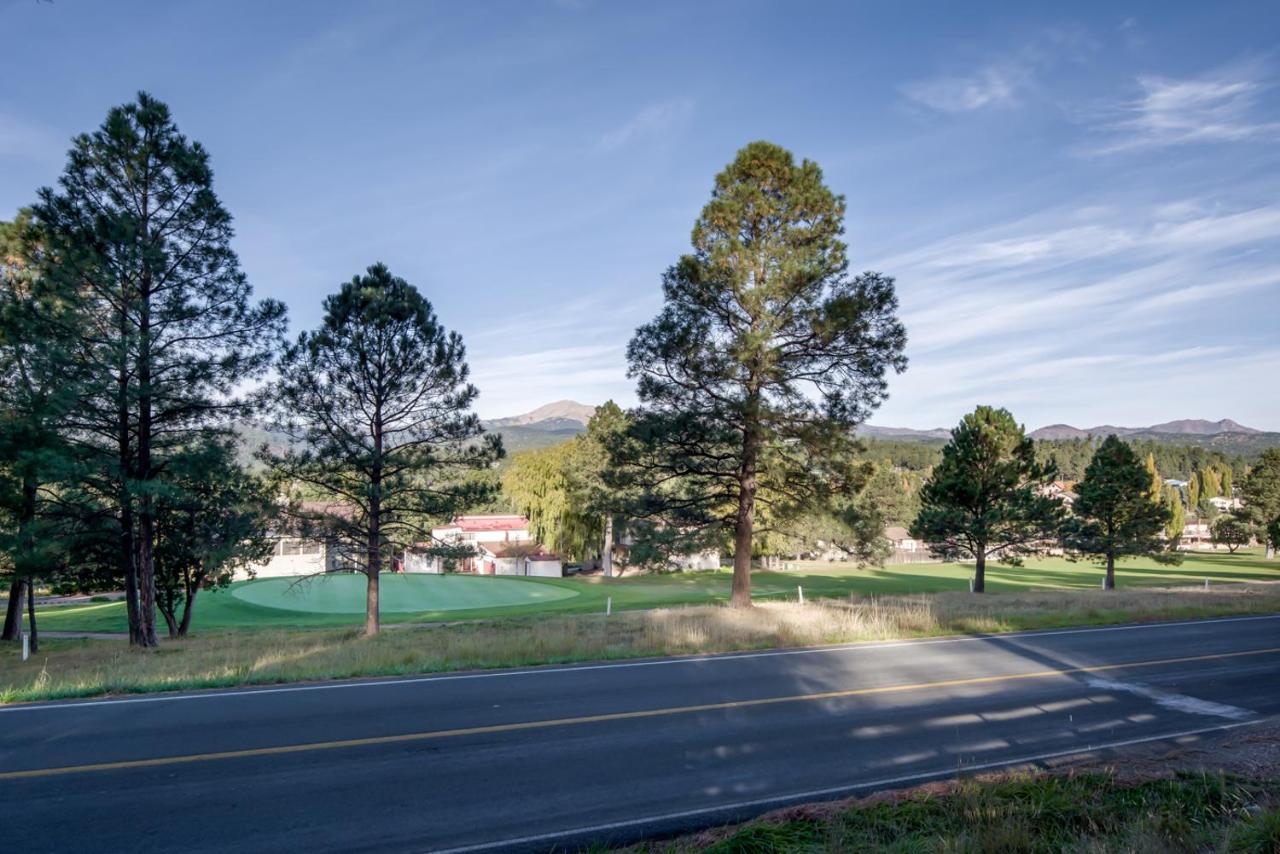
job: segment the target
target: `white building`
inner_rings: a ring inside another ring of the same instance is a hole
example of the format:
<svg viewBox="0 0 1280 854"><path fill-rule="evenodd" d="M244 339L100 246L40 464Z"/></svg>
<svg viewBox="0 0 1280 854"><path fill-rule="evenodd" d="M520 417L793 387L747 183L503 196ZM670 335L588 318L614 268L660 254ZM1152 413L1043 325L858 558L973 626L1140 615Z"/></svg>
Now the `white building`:
<svg viewBox="0 0 1280 854"><path fill-rule="evenodd" d="M889 540L892 546L896 551L907 552L915 552L922 548L922 544L910 535L907 529L901 526L887 526L884 531L885 538Z"/></svg>
<svg viewBox="0 0 1280 854"><path fill-rule="evenodd" d="M251 569L253 577L260 578L313 575L325 572L347 571L353 567L353 561L336 543L322 539L297 536L297 520L282 518L269 534L273 542L273 552L267 559L237 571L235 576L238 581L249 578ZM317 501L301 503L299 510L307 514L329 514L348 517L355 512L351 505Z"/></svg>
<svg viewBox="0 0 1280 854"><path fill-rule="evenodd" d="M515 515L462 515L454 518L450 524L433 528L430 542L408 550L405 557L405 572L443 573L449 570L481 574L559 577L563 575L562 561L534 540L529 530L530 523L526 517ZM446 558L426 552L434 545L470 548L472 555L455 560L453 567Z"/></svg>

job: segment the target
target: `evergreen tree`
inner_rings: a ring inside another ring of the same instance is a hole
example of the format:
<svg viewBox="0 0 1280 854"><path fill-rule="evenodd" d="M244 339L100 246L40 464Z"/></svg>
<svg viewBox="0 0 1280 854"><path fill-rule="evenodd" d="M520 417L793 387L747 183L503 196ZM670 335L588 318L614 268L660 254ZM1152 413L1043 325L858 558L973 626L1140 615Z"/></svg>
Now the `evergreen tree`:
<svg viewBox="0 0 1280 854"><path fill-rule="evenodd" d="M0 222L0 462L0 510L8 520L0 542L12 575L2 639L15 640L20 634L24 600L38 578L47 578L61 560L62 545L55 510L56 483L72 477L77 464L69 434L69 415L80 390L81 373L73 358L75 337L80 326L68 299L50 280L37 274L42 242L28 212L22 212L12 223ZM35 638L34 612L31 608L31 632Z"/></svg>
<svg viewBox="0 0 1280 854"><path fill-rule="evenodd" d="M155 646L155 498L162 472L161 455L192 442L211 427L246 411L245 400L235 392L267 369L284 326L284 306L276 301L251 302L251 289L231 248L232 220L213 191L209 156L203 147L179 134L166 105L141 92L135 102L112 109L98 131L76 137L57 189L42 188L34 213L47 247L41 274L79 296L79 313L92 317L92 331L81 338L77 361L92 374L89 391L76 406L74 427L84 443L81 454L98 462L98 475L85 484L114 506L120 570L125 580L131 643Z"/></svg>
<svg viewBox="0 0 1280 854"><path fill-rule="evenodd" d="M630 484L641 491L627 515L653 524L638 526L686 549L717 541L730 530L734 545L733 606L750 606L750 568L759 511L765 510L772 525L831 504L856 474L854 430L886 397L886 372L905 369L905 332L898 319L893 280L874 272L850 278L842 235L845 201L825 187L819 167L768 142L748 144L716 179L714 190L692 233L693 252L681 258L663 277L664 307L656 318L638 329L628 348L629 376L637 377L640 403L625 437L613 448L613 485Z"/></svg>
<svg viewBox="0 0 1280 854"><path fill-rule="evenodd" d="M1258 462L1249 471L1241 485L1241 491L1245 514L1251 522L1258 537L1265 544L1265 558L1274 559L1276 548L1280 543L1280 449L1269 449L1262 454Z"/></svg>
<svg viewBox="0 0 1280 854"><path fill-rule="evenodd" d="M1222 497L1223 496L1229 499L1233 498L1233 473L1231 467L1223 465L1221 469L1220 481Z"/></svg>
<svg viewBox="0 0 1280 854"><path fill-rule="evenodd" d="M1156 554L1163 551L1161 535L1170 515L1168 510L1153 500L1151 475L1131 447L1112 434L1099 446L1082 479L1075 487L1078 497L1072 506L1073 516L1065 527L1066 546L1075 551L1104 560L1106 566L1105 589L1115 589L1115 559L1127 556Z"/></svg>
<svg viewBox="0 0 1280 854"><path fill-rule="evenodd" d="M1197 470L1192 472L1187 481L1186 492L1186 505L1188 509L1194 509L1198 504L1200 497L1200 487L1201 483L1200 472L1201 471Z"/></svg>
<svg viewBox="0 0 1280 854"><path fill-rule="evenodd" d="M1165 526L1166 538L1172 543L1176 543L1182 535L1185 525L1185 515L1180 491L1176 487L1170 486L1165 489L1164 494L1165 505L1168 513L1168 520Z"/></svg>
<svg viewBox="0 0 1280 854"><path fill-rule="evenodd" d="M945 559L969 556L976 562L974 592L984 592L986 559L994 553L1012 557L1034 551L1038 544L1057 536L1062 516L1061 503L1041 493L1056 477L1055 465L1036 461L1034 444L1007 410L981 406L962 420L943 450L942 460L920 491L921 509L910 527L912 536L925 542L932 553Z"/></svg>
<svg viewBox="0 0 1280 854"><path fill-rule="evenodd" d="M294 504L293 513L302 531L322 534L355 558L355 566L367 576L366 635L379 632L379 576L394 551L425 538L432 523L491 499L495 487L489 481L463 477L467 473L488 468L503 455L498 436L485 434L477 416L470 409L479 392L469 383L462 337L443 329L429 303L414 287L377 263L325 299L322 324L286 348L279 369L280 379L269 392L278 427L294 441L284 453L261 452L261 456L282 477L330 499L324 506Z"/></svg>

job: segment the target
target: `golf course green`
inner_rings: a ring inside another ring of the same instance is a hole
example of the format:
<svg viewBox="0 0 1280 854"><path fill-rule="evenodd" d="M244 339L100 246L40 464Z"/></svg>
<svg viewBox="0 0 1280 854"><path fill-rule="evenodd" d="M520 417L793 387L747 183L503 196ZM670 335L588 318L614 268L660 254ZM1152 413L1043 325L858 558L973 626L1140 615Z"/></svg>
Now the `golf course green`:
<svg viewBox="0 0 1280 854"><path fill-rule="evenodd" d="M412 613L495 608L542 604L578 596L573 589L514 578L503 578L495 576L414 574L410 575L385 575L380 579L379 598L383 610L392 613ZM365 609L366 580L362 574L334 574L308 578L281 577L258 580L232 587L231 595L240 601L262 607L317 614L363 614Z"/></svg>
<svg viewBox="0 0 1280 854"><path fill-rule="evenodd" d="M455 575L382 575L380 591L382 618L388 624L593 612L707 604L728 600L732 573L722 570L626 576L622 578L574 577L559 579ZM196 600L194 630L360 625L365 609L365 578L358 574L339 574L302 581L297 578L273 578L238 582L225 589L202 592ZM972 564L940 563L861 568L847 564L802 562L785 571L753 571L753 595L760 600L797 597L800 586L808 598L932 593L967 590ZM1121 561L1117 568L1117 583L1120 588L1178 586L1253 581L1280 581L1280 561L1266 561L1257 549L1237 552L1187 553L1180 566L1163 565L1146 558ZM1098 589L1103 569L1094 562L1043 557L1028 559L1022 566L987 565L988 595L1029 590ZM39 607L40 628L52 631L122 632L128 626L123 601Z"/></svg>

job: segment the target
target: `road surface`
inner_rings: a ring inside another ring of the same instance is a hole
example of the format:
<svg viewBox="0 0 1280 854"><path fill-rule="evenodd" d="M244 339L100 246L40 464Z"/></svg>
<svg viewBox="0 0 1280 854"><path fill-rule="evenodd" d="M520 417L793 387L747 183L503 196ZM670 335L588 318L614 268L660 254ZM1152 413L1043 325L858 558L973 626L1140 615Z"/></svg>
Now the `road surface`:
<svg viewBox="0 0 1280 854"><path fill-rule="evenodd" d="M981 769L1154 740L1192 740L1222 728L1248 726L1280 712L1280 619L1280 615L1152 625L1070 630L716 656L6 707L0 709L0 822L7 843L22 851L111 851L566 850L590 843L619 843L748 817L788 803L838 797Z"/></svg>

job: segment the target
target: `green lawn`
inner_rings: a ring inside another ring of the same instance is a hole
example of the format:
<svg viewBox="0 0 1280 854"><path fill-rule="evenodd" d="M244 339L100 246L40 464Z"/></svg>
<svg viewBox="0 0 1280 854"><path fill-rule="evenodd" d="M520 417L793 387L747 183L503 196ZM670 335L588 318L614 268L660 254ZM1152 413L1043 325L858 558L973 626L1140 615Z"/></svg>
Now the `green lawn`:
<svg viewBox="0 0 1280 854"><path fill-rule="evenodd" d="M550 613L603 612L607 596L617 611L674 605L711 603L728 600L731 573L723 570L622 578L519 579L495 577L386 576L382 583L383 618L386 623L470 619ZM336 576L294 586L293 579L268 579L239 583L226 590L200 593L194 622L197 629L358 625L363 619L363 576ZM809 597L966 591L973 566L962 564L923 564L864 570L843 564L803 563L795 570L753 573L753 590L756 597L794 597L799 585ZM1259 551L1224 553L1188 554L1181 567L1164 566L1145 559L1122 562L1116 571L1119 587L1164 586L1254 580L1280 580L1280 561L1265 561ZM1044 557L1017 568L996 564L988 567L988 590L993 593L1035 589L1085 589L1098 587L1102 571L1097 565ZM126 630L123 602L41 608L39 618L42 629L109 632Z"/></svg>

